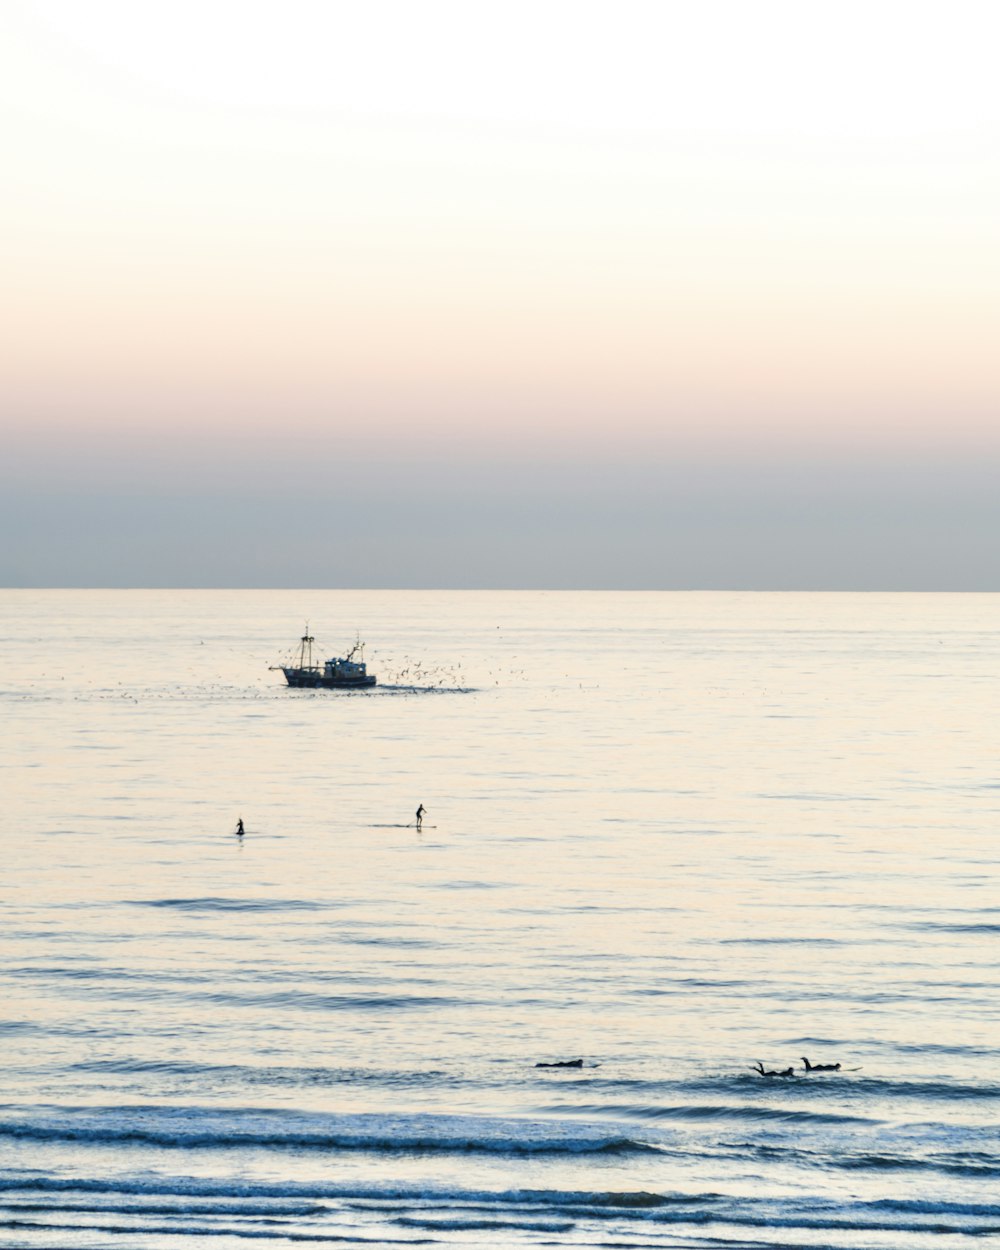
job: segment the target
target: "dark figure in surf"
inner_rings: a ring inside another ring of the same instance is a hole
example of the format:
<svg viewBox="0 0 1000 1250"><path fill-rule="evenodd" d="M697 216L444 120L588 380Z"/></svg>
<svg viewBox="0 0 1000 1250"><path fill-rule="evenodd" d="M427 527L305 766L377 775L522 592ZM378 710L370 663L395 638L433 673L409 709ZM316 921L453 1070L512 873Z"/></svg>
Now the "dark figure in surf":
<svg viewBox="0 0 1000 1250"><path fill-rule="evenodd" d="M416 826L418 830L422 828L422 823L425 812L423 804L421 803L416 811Z"/></svg>
<svg viewBox="0 0 1000 1250"><path fill-rule="evenodd" d="M761 1061L758 1060L756 1065L751 1068L764 1077L789 1077L794 1076L794 1071L793 1067L789 1067L783 1070L765 1070Z"/></svg>
<svg viewBox="0 0 1000 1250"><path fill-rule="evenodd" d="M540 1062L535 1064L536 1068L583 1068L583 1058L568 1061Z"/></svg>
<svg viewBox="0 0 1000 1250"><path fill-rule="evenodd" d="M236 836L243 837L245 832L243 820L241 816L238 820L236 828Z"/></svg>
<svg viewBox="0 0 1000 1250"><path fill-rule="evenodd" d="M812 1072L832 1072L841 1070L841 1065L839 1062L834 1064L824 1064L812 1065L807 1057L801 1057L804 1065L804 1069L807 1073Z"/></svg>

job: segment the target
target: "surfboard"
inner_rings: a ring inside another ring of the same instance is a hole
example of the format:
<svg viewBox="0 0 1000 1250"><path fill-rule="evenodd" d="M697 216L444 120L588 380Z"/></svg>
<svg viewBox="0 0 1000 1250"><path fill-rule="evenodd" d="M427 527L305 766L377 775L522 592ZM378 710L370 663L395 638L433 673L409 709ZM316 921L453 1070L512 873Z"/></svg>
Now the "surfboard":
<svg viewBox="0 0 1000 1250"><path fill-rule="evenodd" d="M414 821L403 824L396 823L392 824L374 824L367 826L370 828L381 829L418 828ZM438 827L427 824L423 824L419 826L420 830L429 829L435 829Z"/></svg>

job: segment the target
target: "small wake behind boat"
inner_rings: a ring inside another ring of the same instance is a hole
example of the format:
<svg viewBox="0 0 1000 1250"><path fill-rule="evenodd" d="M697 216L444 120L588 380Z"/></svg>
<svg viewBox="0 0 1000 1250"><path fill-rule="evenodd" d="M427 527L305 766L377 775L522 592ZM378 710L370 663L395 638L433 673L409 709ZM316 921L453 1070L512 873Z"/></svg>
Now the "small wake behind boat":
<svg viewBox="0 0 1000 1250"><path fill-rule="evenodd" d="M313 655L314 638L308 634L308 630L301 638L297 661L285 665L271 666L271 671L282 670L289 686L299 688L321 688L340 689L370 687L377 684L376 676L368 674L364 658L364 646L359 638L346 656L328 659L321 665L314 662Z"/></svg>

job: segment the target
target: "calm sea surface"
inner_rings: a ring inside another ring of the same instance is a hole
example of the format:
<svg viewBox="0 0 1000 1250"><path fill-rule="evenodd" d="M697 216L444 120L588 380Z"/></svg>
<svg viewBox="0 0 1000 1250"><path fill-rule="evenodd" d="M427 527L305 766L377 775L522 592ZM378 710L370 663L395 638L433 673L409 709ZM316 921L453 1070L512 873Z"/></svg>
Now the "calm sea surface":
<svg viewBox="0 0 1000 1250"><path fill-rule="evenodd" d="M0 596L0 905L0 1246L227 1250L260 1245L914 1248L1000 1244L1000 596L295 592L1 591ZM325 656L342 653L360 630L380 686L371 692L291 691L268 666L288 656L307 618ZM805 1075L802 1056L843 1069ZM535 1067L580 1058L581 1068Z"/></svg>

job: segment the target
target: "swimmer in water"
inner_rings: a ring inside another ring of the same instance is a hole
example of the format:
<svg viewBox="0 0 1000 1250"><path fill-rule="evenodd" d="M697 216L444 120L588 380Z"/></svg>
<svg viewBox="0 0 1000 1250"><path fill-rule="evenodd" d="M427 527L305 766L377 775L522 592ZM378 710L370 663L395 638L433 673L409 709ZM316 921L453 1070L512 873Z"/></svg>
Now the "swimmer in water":
<svg viewBox="0 0 1000 1250"><path fill-rule="evenodd" d="M841 1070L841 1063L827 1064L818 1064L814 1065L805 1057L801 1057L804 1065L804 1069L807 1073L812 1072L835 1072Z"/></svg>

